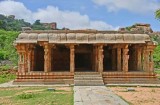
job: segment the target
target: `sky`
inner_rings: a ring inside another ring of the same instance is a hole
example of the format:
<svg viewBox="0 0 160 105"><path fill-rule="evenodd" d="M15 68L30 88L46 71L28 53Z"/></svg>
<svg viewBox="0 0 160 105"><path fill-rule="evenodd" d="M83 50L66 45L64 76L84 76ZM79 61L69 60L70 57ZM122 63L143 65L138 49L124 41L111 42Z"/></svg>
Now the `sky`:
<svg viewBox="0 0 160 105"><path fill-rule="evenodd" d="M158 9L160 8L160 0L0 0L0 14L9 15L15 15L17 19L23 19L28 22L34 23L35 20L40 19L42 23L43 22L57 22L58 28L62 28L64 27L72 29L88 29L107 30L116 30L120 27L123 27L130 26L136 23L144 23L151 24L152 29L155 31L160 31L160 21L156 20L154 16L154 12Z"/></svg>

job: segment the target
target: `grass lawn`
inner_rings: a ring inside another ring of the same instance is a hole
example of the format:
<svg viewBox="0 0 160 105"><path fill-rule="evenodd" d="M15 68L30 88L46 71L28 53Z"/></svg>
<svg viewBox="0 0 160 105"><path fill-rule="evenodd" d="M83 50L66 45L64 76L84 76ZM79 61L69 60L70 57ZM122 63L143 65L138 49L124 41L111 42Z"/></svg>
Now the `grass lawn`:
<svg viewBox="0 0 160 105"><path fill-rule="evenodd" d="M55 89L55 91L48 90L47 91L48 87L15 87L13 88L0 88L0 105L73 105L73 91L72 87L51 87Z"/></svg>

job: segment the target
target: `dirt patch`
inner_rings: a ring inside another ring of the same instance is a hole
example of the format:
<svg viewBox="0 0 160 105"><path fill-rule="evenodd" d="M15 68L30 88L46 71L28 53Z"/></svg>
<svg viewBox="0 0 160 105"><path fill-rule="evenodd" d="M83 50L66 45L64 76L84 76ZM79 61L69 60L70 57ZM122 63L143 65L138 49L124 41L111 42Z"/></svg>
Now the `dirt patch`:
<svg viewBox="0 0 160 105"><path fill-rule="evenodd" d="M19 88L15 87L11 87L13 88L0 88L0 90L5 90L3 91L8 90L21 90L29 88L27 87L17 87Z"/></svg>
<svg viewBox="0 0 160 105"><path fill-rule="evenodd" d="M156 88L144 87L134 87L135 89L135 91L126 91L127 89L127 87L110 87L111 90L118 95L128 102L134 105L159 105L160 103L159 96L160 98L160 88Z"/></svg>
<svg viewBox="0 0 160 105"><path fill-rule="evenodd" d="M11 104L12 102L9 98L11 97L0 97L0 105L13 105ZM2 100L3 100L3 101L2 102Z"/></svg>

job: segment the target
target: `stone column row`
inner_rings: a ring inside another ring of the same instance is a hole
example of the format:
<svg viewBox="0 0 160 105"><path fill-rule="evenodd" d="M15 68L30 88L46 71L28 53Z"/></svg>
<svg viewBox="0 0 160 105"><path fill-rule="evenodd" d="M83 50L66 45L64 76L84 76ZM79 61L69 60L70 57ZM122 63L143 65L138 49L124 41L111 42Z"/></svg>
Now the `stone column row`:
<svg viewBox="0 0 160 105"><path fill-rule="evenodd" d="M153 71L153 47L149 47L147 46L142 49L142 47L136 47L136 69L138 70L142 70L142 66L143 66L143 70L148 71L148 72ZM23 46L19 46L18 50L17 48L19 55L19 59L18 63L19 67L19 72L29 72L33 70L34 64L34 47L28 46L28 49L24 44ZM125 47L121 47L113 48L112 51L112 55L113 55L117 54L117 58L114 57L116 56L113 56L112 61L112 69L116 69L116 67L118 71L128 72L128 61L129 57L128 53L129 49L128 50L128 45L123 46ZM103 72L103 61L104 57L103 52L103 45L98 45L94 46L94 57L95 55L94 62L95 60L93 68L99 72ZM51 48L48 43L44 43L43 45L44 49L44 71L46 72L50 72L51 70ZM75 46L73 45L69 45L70 51L70 72L74 72L75 68ZM116 66L115 62L118 64ZM143 51L143 55L142 57L142 53ZM116 58L117 60L117 62L116 62Z"/></svg>

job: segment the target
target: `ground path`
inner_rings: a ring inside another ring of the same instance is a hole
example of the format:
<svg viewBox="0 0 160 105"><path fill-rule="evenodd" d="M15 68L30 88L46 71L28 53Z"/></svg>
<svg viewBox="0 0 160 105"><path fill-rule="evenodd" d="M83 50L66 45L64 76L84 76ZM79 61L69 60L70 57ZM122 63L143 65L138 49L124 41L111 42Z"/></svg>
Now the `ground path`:
<svg viewBox="0 0 160 105"><path fill-rule="evenodd" d="M115 94L109 89L105 86L74 86L74 105L128 105L127 103ZM6 83L0 84L0 87L12 87L29 86L58 86L63 87L64 86L70 86L68 85L62 85L58 84L58 85L57 84L53 85L35 84L25 85L13 85L13 81L11 81ZM134 86L151 87L160 87L160 84L107 84L107 86Z"/></svg>
<svg viewBox="0 0 160 105"><path fill-rule="evenodd" d="M111 91L111 90L104 86L74 86L74 105L128 105L127 103Z"/></svg>

